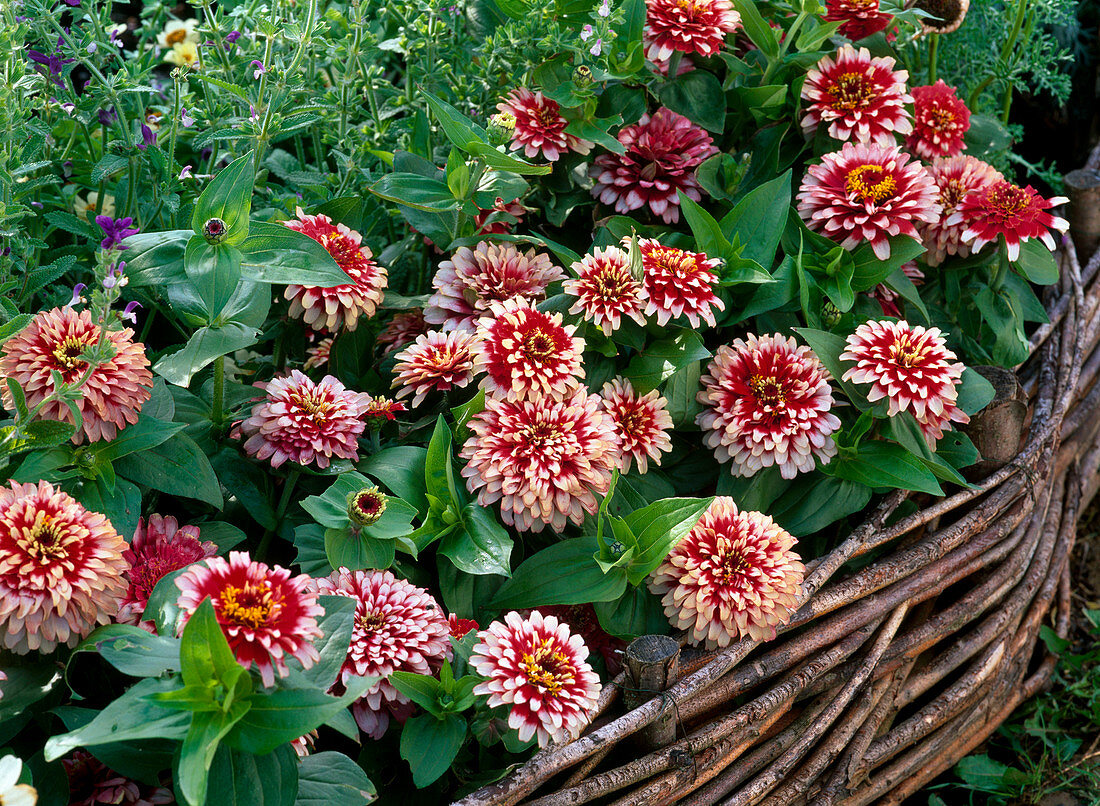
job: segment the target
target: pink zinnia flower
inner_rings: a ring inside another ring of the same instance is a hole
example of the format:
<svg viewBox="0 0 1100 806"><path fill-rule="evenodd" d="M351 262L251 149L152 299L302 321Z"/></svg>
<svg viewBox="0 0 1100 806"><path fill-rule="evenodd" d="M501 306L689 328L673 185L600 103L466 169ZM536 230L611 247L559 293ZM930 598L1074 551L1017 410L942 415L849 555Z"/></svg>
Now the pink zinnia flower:
<svg viewBox="0 0 1100 806"><path fill-rule="evenodd" d="M497 197L491 208L479 208L480 212L474 217L475 234L480 235L498 234L510 232L518 222L522 220L527 210L518 198L506 204L501 197ZM498 214L505 214L514 218L514 222ZM497 220L488 220L495 215Z"/></svg>
<svg viewBox="0 0 1100 806"><path fill-rule="evenodd" d="M621 317L628 316L640 325L645 325L642 283L631 275L629 254L617 247L611 246L606 248L596 248L592 254L586 255L571 267L580 277L564 281L563 286L564 293L577 298L568 311L572 314L582 313L585 319L593 322L608 334L620 328Z"/></svg>
<svg viewBox="0 0 1100 806"><path fill-rule="evenodd" d="M941 79L933 85L912 88L915 117L914 131L905 139L907 148L921 158L928 160L938 157L949 157L960 153L965 147L963 139L970 126L970 111L957 96L955 88L949 86Z"/></svg>
<svg viewBox="0 0 1100 806"><path fill-rule="evenodd" d="M535 158L540 154L550 162L557 161L564 152L571 151L588 155L593 143L564 132L568 123L561 114L558 102L543 96L541 91L532 92L522 87L514 90L496 106L499 112L513 114L515 121L511 144L512 149L522 149L528 158Z"/></svg>
<svg viewBox="0 0 1100 806"><path fill-rule="evenodd" d="M694 328L700 328L700 319L713 327L716 321L713 309L724 310L724 303L713 293L713 287L719 280L713 271L721 261L708 258L705 254L689 252L675 247L665 246L653 239L640 239L637 244L642 257L644 293L646 304L644 313L648 316L656 315L657 323L662 326L683 314Z"/></svg>
<svg viewBox="0 0 1100 806"><path fill-rule="evenodd" d="M562 313L547 314L529 306L521 300L512 300L504 303L491 303L490 315L479 321L477 351L473 369L475 373L486 372L480 386L491 396L496 396L513 402L534 399L544 395L559 400L569 397L578 387L584 372L582 362L584 341L574 337L576 326L562 324Z"/></svg>
<svg viewBox="0 0 1100 806"><path fill-rule="evenodd" d="M798 212L810 229L821 232L850 250L862 242L870 242L877 258L884 260L890 256L889 237L900 235L919 237L915 225L919 223L935 223L939 218L941 208L937 200L937 188L925 169L895 146L848 142L839 152L824 155L821 164L809 166L798 195Z"/></svg>
<svg viewBox="0 0 1100 806"><path fill-rule="evenodd" d="M834 402L827 371L809 347L797 345L793 337L784 338L781 334L758 336L749 334L744 341L737 338L731 346L721 346L701 378L703 389L696 398L706 407L695 420L705 433L704 441L721 463L732 460L734 476L752 476L762 468L777 465L783 478L794 478L798 473L814 471L817 461L827 464L837 451L832 435L840 426L840 421L831 411Z"/></svg>
<svg viewBox="0 0 1100 806"><path fill-rule="evenodd" d="M667 409L667 400L655 390L639 396L628 379L617 377L604 385L601 393L603 409L614 421L621 445L620 473L629 473L633 458L640 474L647 473L650 458L660 466L661 454L671 451L672 446L669 434L674 425Z"/></svg>
<svg viewBox="0 0 1100 806"><path fill-rule="evenodd" d="M8 339L0 348L0 376L18 381L24 391L28 407L33 408L55 392L52 371L59 372L66 384L73 384L85 375L88 365L79 355L99 343L101 329L87 310L78 312L69 306L39 313L19 334ZM151 394L152 376L143 344L132 341L133 331L127 328L119 331L106 330L105 337L114 347L116 355L95 368L82 387L75 403L82 415L84 426L73 435L73 443L114 439L118 431L137 421L140 410ZM58 400L45 405L39 414L40 419L73 423L73 418L68 406ZM7 410L16 408L6 383L0 386L0 399Z"/></svg>
<svg viewBox="0 0 1100 806"><path fill-rule="evenodd" d="M982 187L966 195L948 220L949 225L967 224L960 237L976 253L1003 234L1007 245L1009 259L1013 261L1019 259L1020 243L1036 237L1052 252L1057 248L1049 229L1053 228L1064 234L1070 226L1065 219L1051 215L1047 210L1069 202L1068 198L1060 196L1044 199L1029 185L1022 188L1007 181L1002 180Z"/></svg>
<svg viewBox="0 0 1100 806"><path fill-rule="evenodd" d="M589 722L595 710L601 688L599 678L587 661L589 652L581 637L572 633L566 625L553 616L544 617L536 609L526 620L513 610L478 634L479 642L473 649L469 664L485 681L475 686L474 693L488 696L489 707L510 706L508 725L519 732L520 741L526 741L537 734L539 747L544 747L552 740L560 742L576 738Z"/></svg>
<svg viewBox="0 0 1100 806"><path fill-rule="evenodd" d="M893 18L891 14L880 11L880 0L826 0L826 13L823 19L827 22L840 21L839 33L853 41L857 41L887 28Z"/></svg>
<svg viewBox="0 0 1100 806"><path fill-rule="evenodd" d="M347 390L334 376L326 376L316 383L296 369L288 376L253 385L266 392L266 397L252 408L251 415L234 429L234 435L246 438L244 446L246 453L260 460L270 459L273 467L278 467L288 460L304 465L315 463L320 470L328 467L332 457L358 460L358 438L364 431L363 417L370 399L368 395Z"/></svg>
<svg viewBox="0 0 1100 806"><path fill-rule="evenodd" d="M545 299L548 285L564 278L561 268L552 264L548 256L536 253L533 249L522 253L511 243L494 244L483 240L474 250L463 246L447 261L441 263L433 281L435 292L429 300L423 316L428 323L442 326L442 330L476 330L476 320L488 310L491 302L521 298L533 304Z"/></svg>
<svg viewBox="0 0 1100 806"><path fill-rule="evenodd" d="M356 329L360 315L373 316L382 299L388 280L387 270L373 260L371 250L362 243L362 235L343 224L336 224L326 215L307 215L299 207L296 211L297 218L285 222L286 226L304 234L321 244L350 278L350 283L327 288L289 284L283 295L291 302L289 313L291 317L300 317L315 330Z"/></svg>
<svg viewBox="0 0 1100 806"><path fill-rule="evenodd" d="M414 704L387 680L394 671L406 671L424 675L434 675L452 654L449 639L451 633L447 617L435 599L425 590L395 576L389 571L352 571L342 567L328 577L315 580L321 594L346 596L356 600L354 624L350 646L335 687L338 691L356 676L381 677L351 709L360 728L371 738L380 739L385 732L392 717L403 723L412 713Z"/></svg>
<svg viewBox="0 0 1100 806"><path fill-rule="evenodd" d="M647 0L646 22L644 32L647 58L654 62L668 60L675 50L686 54L697 53L705 57L713 56L721 49L726 37L740 27L741 17L728 0Z"/></svg>
<svg viewBox="0 0 1100 806"><path fill-rule="evenodd" d="M696 202L701 199L700 186L695 177L694 169L706 159L718 152L709 134L682 116L662 106L651 118L647 113L637 123L623 128L617 137L627 151L623 154L610 153L597 156L589 172L595 181L592 193L598 199L623 214L648 206L655 216L660 216L665 223L672 224L679 220L679 190Z"/></svg>
<svg viewBox="0 0 1100 806"><path fill-rule="evenodd" d="M423 310L418 308L398 312L376 338L376 344L382 353L386 353L397 350L414 341L417 336L428 331L428 325L425 320Z"/></svg>
<svg viewBox="0 0 1100 806"><path fill-rule="evenodd" d="M461 457L469 462L461 472L471 493L477 493L479 505L486 507L500 500L502 520L520 530L539 532L548 524L557 532L563 531L568 521L581 525L586 514L596 514L599 496L605 495L620 457L620 445L614 421L602 410L600 398L581 389L561 402L545 396L517 404L487 396L485 409L468 422L472 434L462 448Z"/></svg>
<svg viewBox="0 0 1100 806"><path fill-rule="evenodd" d="M308 370L321 367L327 364L330 357L333 338L328 337L322 339L315 344L307 349L307 357L303 365L303 369Z"/></svg>
<svg viewBox="0 0 1100 806"><path fill-rule="evenodd" d="M184 571L175 581L181 592L176 604L184 614L184 624L206 598L210 598L219 624L239 663L247 669L255 664L265 686L274 686L275 673L284 678L289 672L285 662L287 657L294 657L308 670L320 657L312 642L322 635L316 618L324 614L311 587L312 581L308 575L293 576L288 569L252 560L246 552L231 551L227 558L210 557Z"/></svg>
<svg viewBox="0 0 1100 806"><path fill-rule="evenodd" d="M145 784L132 780L109 768L85 750L77 750L61 761L68 780L69 793L68 806L159 806L176 802L172 791L167 788Z"/></svg>
<svg viewBox="0 0 1100 806"><path fill-rule="evenodd" d="M950 422L969 423L969 416L956 406L957 391L964 365L954 361L956 355L948 349L939 329L912 325L903 320L898 322L884 321L870 321L861 325L846 340L848 349L839 355L842 360L856 363L844 373L843 380L872 385L867 398L872 402L886 398L889 404L888 415L893 416L903 411L911 411L931 445L941 437L944 428L950 428Z"/></svg>
<svg viewBox="0 0 1100 806"><path fill-rule="evenodd" d="M914 100L906 91L907 70L894 71L895 60L889 57L872 57L866 48L855 49L848 44L839 49L835 57L826 56L807 73L801 96L807 104L806 113L802 120L802 128L807 137L812 137L821 123L828 124L828 134L836 140L880 143L887 146L895 145L895 134L908 134L912 129L912 123L905 105Z"/></svg>
<svg viewBox="0 0 1100 806"><path fill-rule="evenodd" d="M372 431L380 429L385 423L396 420L396 414L407 410L404 403L381 396L373 397L368 396L363 416L367 426Z"/></svg>
<svg viewBox="0 0 1100 806"><path fill-rule="evenodd" d="M748 636L758 642L776 637L776 627L788 622L797 605L805 570L798 555L790 549L798 542L764 513L739 510L731 497L717 497L695 526L675 547L649 579L649 588L662 598L665 613L675 628L688 630L695 643L710 649L727 646L733 641Z"/></svg>
<svg viewBox="0 0 1100 806"><path fill-rule="evenodd" d="M69 495L40 480L37 485L11 482L9 487L0 487L0 628L3 647L21 655L33 651L48 653L61 645L72 646L99 625L109 623L118 611L119 600L127 589L123 575L130 567L123 555L126 545L103 514L90 512Z"/></svg>
<svg viewBox="0 0 1100 806"><path fill-rule="evenodd" d="M173 516L149 515L148 524L140 517L130 546L122 555L131 567L126 575L129 585L120 605L116 620L120 623L139 625L152 632L153 623L141 619L151 593L161 578L172 572L217 553L217 547L213 542L200 542L200 529L196 526L180 526Z"/></svg>
<svg viewBox="0 0 1100 806"><path fill-rule="evenodd" d="M938 200L943 209L938 220L921 225L919 229L923 244L928 251L923 259L930 266L938 266L949 255L969 256L971 247L961 239L969 224L968 220L961 216L956 220L953 216L963 198L970 192L1003 180L1002 174L991 166L974 157L965 154L952 157L933 160L927 171L936 184L939 194Z"/></svg>
<svg viewBox="0 0 1100 806"><path fill-rule="evenodd" d="M416 342L395 355L397 362L393 369L394 379L392 384L393 388L402 387L396 396L400 398L416 393L411 406L417 407L430 391L446 391L465 387L473 378L474 358L477 339L475 335L464 331L453 331L446 333L434 331L417 337Z"/></svg>

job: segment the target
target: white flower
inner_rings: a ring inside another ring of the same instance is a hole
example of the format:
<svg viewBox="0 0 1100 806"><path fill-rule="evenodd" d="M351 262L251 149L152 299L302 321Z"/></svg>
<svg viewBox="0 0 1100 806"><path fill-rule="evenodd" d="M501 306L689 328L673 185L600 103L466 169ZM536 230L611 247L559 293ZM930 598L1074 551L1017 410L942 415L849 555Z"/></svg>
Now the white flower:
<svg viewBox="0 0 1100 806"><path fill-rule="evenodd" d="M0 805L5 806L34 806L37 802L37 792L33 786L18 783L22 767L22 761L11 754L0 759Z"/></svg>

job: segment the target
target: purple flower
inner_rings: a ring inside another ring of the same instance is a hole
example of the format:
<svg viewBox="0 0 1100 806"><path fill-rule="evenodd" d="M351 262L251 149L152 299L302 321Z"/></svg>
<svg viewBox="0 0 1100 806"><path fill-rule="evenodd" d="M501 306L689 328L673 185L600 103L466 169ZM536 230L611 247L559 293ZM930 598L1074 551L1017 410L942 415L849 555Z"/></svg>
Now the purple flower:
<svg viewBox="0 0 1100 806"><path fill-rule="evenodd" d="M186 128L188 128L194 125L195 121L194 117L188 113L185 107L181 108L180 120L182 125Z"/></svg>
<svg viewBox="0 0 1100 806"><path fill-rule="evenodd" d="M597 38L594 44L590 50L591 55L595 57L599 56L602 50L602 38Z"/></svg>
<svg viewBox="0 0 1100 806"><path fill-rule="evenodd" d="M81 295L82 291L86 289L86 285L82 283L78 283L74 288L72 297L65 307L69 307L71 308L80 303L85 301Z"/></svg>
<svg viewBox="0 0 1100 806"><path fill-rule="evenodd" d="M117 265L108 268L102 284L105 289L110 290L122 285L126 284L123 277L123 272L126 265L125 261L120 261Z"/></svg>
<svg viewBox="0 0 1100 806"><path fill-rule="evenodd" d="M65 102L60 104L61 108L69 115L71 116L75 108L75 104L69 102Z"/></svg>
<svg viewBox="0 0 1100 806"><path fill-rule="evenodd" d="M136 308L141 308L142 306L136 301L132 301L126 305L124 310L120 317L123 321L127 321L136 324L137 318L134 312Z"/></svg>
<svg viewBox="0 0 1100 806"><path fill-rule="evenodd" d="M117 119L117 114L114 107L112 107L108 110L102 108L98 110L97 115L98 119L103 126L108 126Z"/></svg>
<svg viewBox="0 0 1100 806"><path fill-rule="evenodd" d="M258 121L260 116L255 107L250 104L250 115L249 120L253 122Z"/></svg>
<svg viewBox="0 0 1100 806"><path fill-rule="evenodd" d="M237 42L241 35L239 31L234 30L229 33L225 38L226 42L233 44Z"/></svg>
<svg viewBox="0 0 1100 806"><path fill-rule="evenodd" d="M593 26L589 24L584 25L580 34L580 38L582 41L586 41L593 35L594 31Z"/></svg>
<svg viewBox="0 0 1100 806"><path fill-rule="evenodd" d="M254 60L249 64L256 69L253 70L254 80L258 80L262 74L266 73L266 69L262 62Z"/></svg>
<svg viewBox="0 0 1100 806"><path fill-rule="evenodd" d="M61 46L64 40L59 36L55 52L48 55L30 48L27 52L29 60L38 64L45 68L44 74L54 83L59 86L64 86L60 76L64 65L74 62L76 59L62 59Z"/></svg>
<svg viewBox="0 0 1100 806"><path fill-rule="evenodd" d="M178 179L182 181L187 178L192 178L192 165L188 164L181 169Z"/></svg>
<svg viewBox="0 0 1100 806"><path fill-rule="evenodd" d="M81 0L64 0L65 3L71 7L79 7Z"/></svg>
<svg viewBox="0 0 1100 806"><path fill-rule="evenodd" d="M120 242L131 235L138 233L140 229L130 226L133 222L132 217L121 218L116 220L106 215L99 215L94 219L106 236L101 242L101 248L105 250L115 248L123 249L128 248Z"/></svg>
<svg viewBox="0 0 1100 806"><path fill-rule="evenodd" d="M91 42L85 47L88 54L93 54L97 51L98 47L97 43Z"/></svg>
<svg viewBox="0 0 1100 806"><path fill-rule="evenodd" d="M611 10L610 4L610 0L603 0L597 12L601 16L606 18L610 16Z"/></svg>
<svg viewBox="0 0 1100 806"><path fill-rule="evenodd" d="M156 144L156 136L152 129L148 125L143 123L141 127L142 142L136 145L139 149L144 151L148 146Z"/></svg>

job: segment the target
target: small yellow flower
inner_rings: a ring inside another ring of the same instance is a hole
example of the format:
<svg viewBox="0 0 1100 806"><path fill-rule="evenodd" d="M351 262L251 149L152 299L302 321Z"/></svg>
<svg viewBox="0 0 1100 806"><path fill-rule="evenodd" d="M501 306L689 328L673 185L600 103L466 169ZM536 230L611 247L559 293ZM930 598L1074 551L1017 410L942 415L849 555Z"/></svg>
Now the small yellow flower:
<svg viewBox="0 0 1100 806"><path fill-rule="evenodd" d="M186 41L172 46L172 50L168 51L164 57L164 61L180 66L184 66L192 70L196 70L200 69L199 56L197 47L195 43L190 41Z"/></svg>
<svg viewBox="0 0 1100 806"><path fill-rule="evenodd" d="M91 191L85 198L78 195L74 196L73 205L74 212L77 217L90 221L94 220L96 213L96 208L99 198L98 191ZM115 198L110 194L105 194L100 214L109 216L113 218L115 213Z"/></svg>
<svg viewBox="0 0 1100 806"><path fill-rule="evenodd" d="M198 22L195 18L184 21L176 20L170 20L157 38L158 44L165 48L174 48L178 45L189 43L196 45L199 41L199 36L196 29Z"/></svg>

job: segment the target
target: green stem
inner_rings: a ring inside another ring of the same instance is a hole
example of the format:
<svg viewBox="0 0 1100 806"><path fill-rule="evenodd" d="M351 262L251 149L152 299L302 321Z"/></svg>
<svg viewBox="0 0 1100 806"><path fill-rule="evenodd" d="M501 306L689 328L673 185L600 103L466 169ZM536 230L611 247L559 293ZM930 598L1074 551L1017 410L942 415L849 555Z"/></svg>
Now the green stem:
<svg viewBox="0 0 1100 806"><path fill-rule="evenodd" d="M276 529L267 529L263 535L254 555L254 559L262 560L266 557L273 535L282 523L292 495L301 473L300 469L296 469L291 471L285 482L276 508L275 519Z"/></svg>
<svg viewBox="0 0 1100 806"><path fill-rule="evenodd" d="M223 355L214 361L213 387L211 415L211 422L216 426L220 426L223 419L223 405L224 397L225 359Z"/></svg>
<svg viewBox="0 0 1100 806"><path fill-rule="evenodd" d="M782 62L787 52L799 29L808 15L804 12L800 12L788 31L781 44L779 52L774 60L768 66L761 80L761 86L767 85L772 75Z"/></svg>
<svg viewBox="0 0 1100 806"><path fill-rule="evenodd" d="M934 33L929 36L928 59L928 80L929 84L934 84L937 80L938 47L940 35Z"/></svg>
<svg viewBox="0 0 1100 806"><path fill-rule="evenodd" d="M1002 48L1000 56L1000 67L1004 75L1011 75L1009 60L1015 50L1026 16L1028 0L1017 0L1016 12L1009 35ZM1002 103L1002 120L1004 124L1008 122L1012 100L1013 84L1011 80L1006 80L1005 94Z"/></svg>
<svg viewBox="0 0 1100 806"><path fill-rule="evenodd" d="M999 239L999 261L990 285L991 289L996 292L1002 287L1007 277L1010 270L1010 261L1008 255L1008 248L1005 238L1002 234Z"/></svg>

